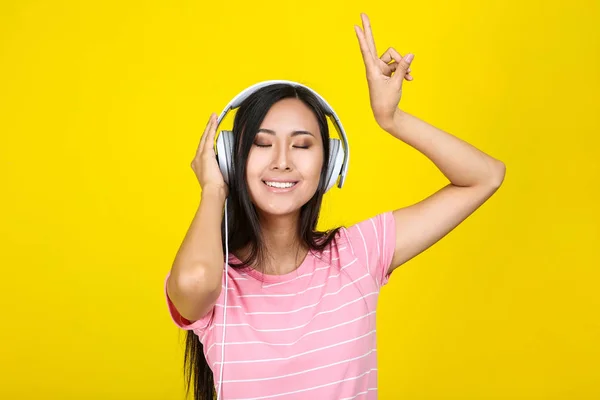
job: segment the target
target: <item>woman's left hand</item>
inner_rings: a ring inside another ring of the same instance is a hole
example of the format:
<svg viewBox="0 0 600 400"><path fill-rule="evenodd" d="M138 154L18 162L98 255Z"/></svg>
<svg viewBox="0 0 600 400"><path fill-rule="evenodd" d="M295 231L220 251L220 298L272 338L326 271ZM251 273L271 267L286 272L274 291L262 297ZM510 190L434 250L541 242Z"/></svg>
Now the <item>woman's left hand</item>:
<svg viewBox="0 0 600 400"><path fill-rule="evenodd" d="M356 32L365 66L371 106L377 123L385 130L391 129L393 122L393 118L398 108L402 93L402 86L404 79L412 80L410 65L414 56L410 53L403 58L392 46L378 58L376 48L368 16L364 12L361 16L364 30L355 25Z"/></svg>

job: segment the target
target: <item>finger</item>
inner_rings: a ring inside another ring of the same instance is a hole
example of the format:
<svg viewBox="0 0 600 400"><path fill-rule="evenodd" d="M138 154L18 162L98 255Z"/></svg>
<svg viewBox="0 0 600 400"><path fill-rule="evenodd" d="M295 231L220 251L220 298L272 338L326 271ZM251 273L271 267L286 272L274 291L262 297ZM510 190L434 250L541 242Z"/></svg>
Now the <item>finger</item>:
<svg viewBox="0 0 600 400"><path fill-rule="evenodd" d="M212 118L210 127L207 133L207 142L204 146L203 151L205 153L210 152L214 152L214 140L216 135L217 125L217 119L216 114L213 113L211 117Z"/></svg>
<svg viewBox="0 0 600 400"><path fill-rule="evenodd" d="M393 73L394 72L395 72L398 67L398 63L394 61L394 62L387 64L387 65ZM406 73L405 75L408 76L410 76L411 68L409 68Z"/></svg>
<svg viewBox="0 0 600 400"><path fill-rule="evenodd" d="M396 69L397 81L402 82L402 81L404 77L407 73L414 56L413 54L409 53L398 62L398 66Z"/></svg>
<svg viewBox="0 0 600 400"><path fill-rule="evenodd" d="M394 62L392 63L387 65L390 69L391 72L395 72L398 66L398 63ZM404 77L405 79L410 81L414 79L413 78L410 74L410 68L409 68Z"/></svg>
<svg viewBox="0 0 600 400"><path fill-rule="evenodd" d="M392 61L397 64L403 58L402 54L398 53L393 47L391 47L386 50L386 52L381 55L381 61L385 62L386 64L390 65L389 62ZM407 71L409 72L411 71L410 67Z"/></svg>
<svg viewBox="0 0 600 400"><path fill-rule="evenodd" d="M379 67L381 67L381 71L383 74L384 75L388 77L391 77L395 67L391 64L389 65L384 63Z"/></svg>
<svg viewBox="0 0 600 400"><path fill-rule="evenodd" d="M202 137L197 150L197 155L202 153L206 139L208 135L206 134L208 133L212 123L214 113L211 113L209 120L202 135Z"/></svg>
<svg viewBox="0 0 600 400"><path fill-rule="evenodd" d="M392 47L389 48L390 52L393 58L399 65L400 66L404 66L401 63L404 57L399 53ZM406 72L410 72L408 69L410 69L409 67L406 71L405 69ZM410 65L407 66L410 67Z"/></svg>
<svg viewBox="0 0 600 400"><path fill-rule="evenodd" d="M393 61L393 64L396 64L404 57L399 53L392 47L391 47L386 50L386 52L379 58L387 64L391 66L390 61ZM410 67L407 71L407 72L411 72L411 71Z"/></svg>
<svg viewBox="0 0 600 400"><path fill-rule="evenodd" d="M375 43L371 27L370 21L368 17L365 13L361 13L361 17L365 34L366 39L369 49L371 53L374 57L378 54Z"/></svg>
<svg viewBox="0 0 600 400"><path fill-rule="evenodd" d="M389 47L381 56L380 59L386 63L386 64L391 62L389 61L394 61L398 62L401 58L395 58L395 57L392 52L392 51L396 54L398 54L393 47Z"/></svg>
<svg viewBox="0 0 600 400"><path fill-rule="evenodd" d="M368 46L366 38L363 31L356 25L354 25L361 52L365 66L368 73L374 66L375 62L374 57L371 53Z"/></svg>

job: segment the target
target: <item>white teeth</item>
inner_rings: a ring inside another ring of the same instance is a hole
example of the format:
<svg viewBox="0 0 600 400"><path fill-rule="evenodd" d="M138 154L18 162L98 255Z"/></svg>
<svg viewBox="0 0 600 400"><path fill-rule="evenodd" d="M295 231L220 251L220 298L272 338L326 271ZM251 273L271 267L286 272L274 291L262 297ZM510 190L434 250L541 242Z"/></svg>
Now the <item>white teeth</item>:
<svg viewBox="0 0 600 400"><path fill-rule="evenodd" d="M266 184L267 185L271 187L282 188L289 188L295 185L295 183L289 182L265 182Z"/></svg>

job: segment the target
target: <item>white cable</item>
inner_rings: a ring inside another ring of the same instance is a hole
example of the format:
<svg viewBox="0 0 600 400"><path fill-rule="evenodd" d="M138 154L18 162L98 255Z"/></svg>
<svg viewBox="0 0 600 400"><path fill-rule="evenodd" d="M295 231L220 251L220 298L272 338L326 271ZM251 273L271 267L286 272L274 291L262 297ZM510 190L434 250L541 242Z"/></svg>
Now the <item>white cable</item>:
<svg viewBox="0 0 600 400"><path fill-rule="evenodd" d="M227 303L228 283L228 275L227 271L228 265L228 232L227 209L227 204L228 200L226 197L225 204L225 246L226 250L224 270L225 276L225 292L223 324L222 350L221 353L221 364L220 369L219 382L217 394L217 399L220 400L221 398L221 388L223 375L224 357L225 340L226 318Z"/></svg>

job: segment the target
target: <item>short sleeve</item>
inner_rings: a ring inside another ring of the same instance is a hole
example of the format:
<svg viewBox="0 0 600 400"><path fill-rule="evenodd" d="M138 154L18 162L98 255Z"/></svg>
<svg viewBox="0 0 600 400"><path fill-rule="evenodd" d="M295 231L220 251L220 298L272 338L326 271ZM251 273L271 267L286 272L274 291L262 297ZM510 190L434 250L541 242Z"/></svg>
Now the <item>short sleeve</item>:
<svg viewBox="0 0 600 400"><path fill-rule="evenodd" d="M206 316L192 323L188 320L181 316L169 297L167 290L167 283L170 275L170 271L166 277L164 284L164 294L166 298L167 306L172 319L177 326L182 329L187 330L192 330L197 333L204 331L208 327L212 320L214 313L214 307L208 312Z"/></svg>
<svg viewBox="0 0 600 400"><path fill-rule="evenodd" d="M348 228L348 239L350 242L352 250L360 262L365 265L371 275L380 289L385 284L389 281L390 275L388 271L395 253L396 231L395 220L392 211L383 213L379 214L369 219L356 223Z"/></svg>

